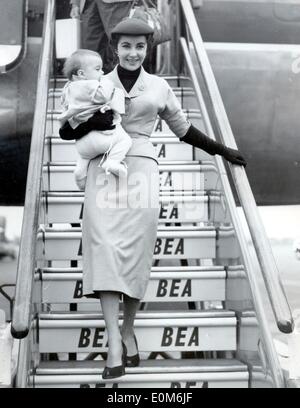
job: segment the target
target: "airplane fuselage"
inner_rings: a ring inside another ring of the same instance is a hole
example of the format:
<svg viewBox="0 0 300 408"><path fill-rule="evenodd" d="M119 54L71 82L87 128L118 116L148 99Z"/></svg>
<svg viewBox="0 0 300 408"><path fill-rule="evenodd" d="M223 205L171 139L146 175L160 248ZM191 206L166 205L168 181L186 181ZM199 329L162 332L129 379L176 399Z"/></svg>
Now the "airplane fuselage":
<svg viewBox="0 0 300 408"><path fill-rule="evenodd" d="M300 185L299 181L300 163L300 146L298 142L299 114L298 109L298 102L300 91L300 47L296 45L300 37L300 6L296 7L294 2L282 2L233 0L229 1L201 0L195 12L206 47L238 146L248 161L247 172L257 203L261 205L296 204L300 203ZM23 205L24 199L38 71L38 61L41 45L41 15L43 8L43 2L30 0L29 7L32 13L29 23L29 33L26 57L17 69L0 76L0 141L1 151L0 174L0 205ZM61 4L68 5L68 0L64 0ZM271 42L282 44L291 45L275 45Z"/></svg>

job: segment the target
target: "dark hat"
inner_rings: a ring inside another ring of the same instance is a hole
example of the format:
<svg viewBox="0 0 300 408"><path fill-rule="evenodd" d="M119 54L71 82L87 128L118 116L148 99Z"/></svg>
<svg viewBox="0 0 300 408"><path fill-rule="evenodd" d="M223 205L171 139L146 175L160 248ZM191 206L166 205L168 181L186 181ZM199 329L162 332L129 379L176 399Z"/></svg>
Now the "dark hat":
<svg viewBox="0 0 300 408"><path fill-rule="evenodd" d="M154 33L154 31L152 27L143 19L134 17L130 18L131 17L127 17L117 24L111 32L111 37L115 34L132 35L150 35Z"/></svg>

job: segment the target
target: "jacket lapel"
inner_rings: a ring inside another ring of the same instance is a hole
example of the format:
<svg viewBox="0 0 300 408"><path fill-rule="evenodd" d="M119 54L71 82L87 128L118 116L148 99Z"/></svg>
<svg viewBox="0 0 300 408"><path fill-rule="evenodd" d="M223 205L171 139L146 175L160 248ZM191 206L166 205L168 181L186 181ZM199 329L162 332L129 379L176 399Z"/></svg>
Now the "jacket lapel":
<svg viewBox="0 0 300 408"><path fill-rule="evenodd" d="M119 78L117 70L117 65L111 72L106 75L105 76L114 83L115 87L122 89L124 92L126 97L129 97L127 92L123 86Z"/></svg>
<svg viewBox="0 0 300 408"><path fill-rule="evenodd" d="M146 90L147 86L147 75L148 75L145 71L143 67L142 66L140 74L137 80L132 88L129 93L129 97L132 98L137 97L142 94Z"/></svg>
<svg viewBox="0 0 300 408"><path fill-rule="evenodd" d="M143 67L141 69L140 75L132 88L128 94L127 92L123 86L119 78L116 66L113 71L108 74L107 73L107 78L111 80L112 80L116 87L123 89L124 93L125 93L125 97L129 98L133 98L137 97L143 93L147 88L149 85L149 80L151 76L145 71Z"/></svg>

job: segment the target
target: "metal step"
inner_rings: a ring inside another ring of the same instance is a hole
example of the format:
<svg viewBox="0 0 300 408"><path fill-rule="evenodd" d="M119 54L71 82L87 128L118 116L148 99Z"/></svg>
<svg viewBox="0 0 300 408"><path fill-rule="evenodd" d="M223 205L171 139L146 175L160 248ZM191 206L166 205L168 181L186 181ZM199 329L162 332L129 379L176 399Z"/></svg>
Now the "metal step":
<svg viewBox="0 0 300 408"><path fill-rule="evenodd" d="M247 388L249 381L249 373L246 365L235 359L230 360L218 359L210 360L192 359L179 359L177 360L152 360L142 361L140 366L135 368L126 368L126 375L114 380L103 380L101 376L105 363L104 361L49 362L42 362L30 376L30 382L33 387L53 388L152 388L154 392L156 388Z"/></svg>
<svg viewBox="0 0 300 408"><path fill-rule="evenodd" d="M171 162L175 164L171 164L167 163L159 164L160 178L160 189L169 191L188 190L198 191L201 190L216 190L220 189L220 178L216 168L213 163L207 162L200 164L197 162ZM51 163L43 166L43 183L45 191L78 191L74 176L75 164L65 163L60 162L58 163ZM112 175L107 176L107 180L114 180L116 176ZM134 185L138 181L134 178ZM130 183L130 179L128 179L128 183Z"/></svg>
<svg viewBox="0 0 300 408"><path fill-rule="evenodd" d="M46 136L58 136L59 134L60 123L58 117L61 111L49 110L47 114L46 129ZM155 123L153 132L152 137L162 137L175 136L168 126L165 121L158 117ZM191 123L205 133L205 128L202 116L199 109L191 109L191 108L187 110L183 110L186 114L187 117Z"/></svg>
<svg viewBox="0 0 300 408"><path fill-rule="evenodd" d="M150 139L156 150L159 162L167 161L181 160L186 161L191 160L195 160L197 155L197 160L204 161L213 160L212 156L200 149L194 150L192 146L180 141L180 139L175 137L156 137ZM46 138L44 158L44 162L76 162L78 155L74 141L67 141L55 136Z"/></svg>
<svg viewBox="0 0 300 408"><path fill-rule="evenodd" d="M192 81L189 77L181 76L163 76L163 77L168 83L172 88L187 87L193 87L193 85Z"/></svg>
<svg viewBox="0 0 300 408"><path fill-rule="evenodd" d="M151 273L150 279L143 302L170 302L215 301L225 301L225 287L226 273L225 268L221 266L199 267L186 267L153 267ZM45 268L36 273L36 280L41 280L42 303L97 303L99 306L99 300L82 297L82 268Z"/></svg>
<svg viewBox="0 0 300 408"><path fill-rule="evenodd" d="M240 254L238 245L234 231L231 227L222 227L218 228L210 227L167 227L159 226L157 235L157 239L153 257L155 259L233 259L239 258ZM46 228L42 226L39 230L38 235L38 249L37 253L40 254L41 260L72 260L81 259L81 241L82 233L81 228L58 229L56 228Z"/></svg>
<svg viewBox="0 0 300 408"><path fill-rule="evenodd" d="M236 317L234 312L230 311L177 311L170 310L162 312L138 312L135 321L135 330L140 352L202 351L217 350L229 351L236 350ZM38 320L39 348L40 353L71 352L81 353L102 352L107 350L107 334L103 315L99 313L73 313L62 313L40 314ZM122 313L119 320L122 321Z"/></svg>
<svg viewBox="0 0 300 408"><path fill-rule="evenodd" d="M173 87L173 91L178 99L180 103L182 108L187 109L199 109L199 105L194 92L193 88L189 87ZM56 110L58 111L62 109L61 102L61 97L62 93L61 89L53 89L53 88L49 90L48 103L48 110Z"/></svg>
<svg viewBox="0 0 300 408"><path fill-rule="evenodd" d="M200 191L195 195L180 195L174 196L160 195L160 206L159 223L193 223L206 222L229 223L230 219L223 196L218 192L209 192L209 194ZM45 213L42 217L46 223L79 223L82 218L84 195L83 193L50 193L44 192L42 209Z"/></svg>
<svg viewBox="0 0 300 408"><path fill-rule="evenodd" d="M164 74L163 78L168 82L171 87L190 87L192 86L192 82L190 78L185 76L165 76ZM66 83L68 79L61 77L59 78L51 78L50 81L50 87L55 89L59 89L63 87Z"/></svg>

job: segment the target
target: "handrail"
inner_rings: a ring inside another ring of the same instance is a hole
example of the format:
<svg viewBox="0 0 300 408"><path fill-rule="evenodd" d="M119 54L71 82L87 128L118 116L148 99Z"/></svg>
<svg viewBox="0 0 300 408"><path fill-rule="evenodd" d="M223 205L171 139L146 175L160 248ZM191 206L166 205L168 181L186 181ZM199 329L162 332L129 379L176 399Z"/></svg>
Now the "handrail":
<svg viewBox="0 0 300 408"><path fill-rule="evenodd" d="M28 383L29 367L30 362L31 358L29 351L30 343L30 335L25 338L20 340L19 345L19 351L18 358L17 371L15 379L15 388L27 388Z"/></svg>
<svg viewBox="0 0 300 408"><path fill-rule="evenodd" d="M48 0L45 4L45 13L43 31L43 41L39 64L37 93L32 133L30 155L27 177L26 194L22 227L21 239L18 262L15 303L11 331L13 337L20 339L26 337L29 331L32 293L36 255L36 244L41 188L44 141L44 137L46 122L50 68L52 59L53 47L55 12L55 0Z"/></svg>
<svg viewBox="0 0 300 408"><path fill-rule="evenodd" d="M264 349L269 361L273 380L276 387L281 388L285 387L285 382L276 350L273 342L271 333L268 329L268 323L260 294L259 287L255 274L255 266L247 248L247 241L243 230L239 221L234 198L224 164L220 156L216 156L216 164L219 171L221 183L225 194L232 222L240 245L243 261L248 278L251 290L255 295L253 301L262 335L264 345ZM194 88L199 104L208 136L215 140L213 129L200 88L185 37L180 40L183 52L194 86Z"/></svg>
<svg viewBox="0 0 300 408"><path fill-rule="evenodd" d="M261 220L245 170L242 166L230 165L231 172L238 195L246 217L247 222L262 272L263 277L277 325L280 331L284 333L292 333L294 326L294 322L273 255L271 247ZM198 26L190 1L184 0L180 0L181 5L195 50L199 65L201 69L212 107L216 119L216 123L223 143L232 148L237 148L236 144L223 103L202 39Z"/></svg>

